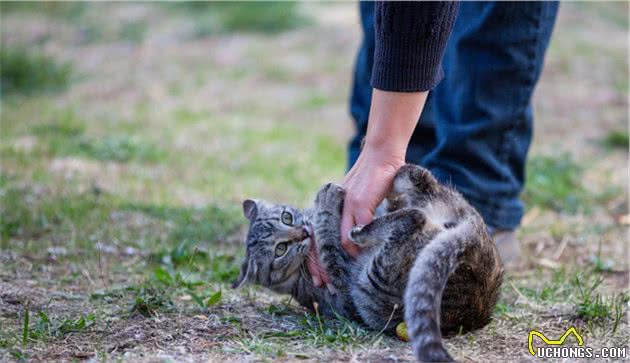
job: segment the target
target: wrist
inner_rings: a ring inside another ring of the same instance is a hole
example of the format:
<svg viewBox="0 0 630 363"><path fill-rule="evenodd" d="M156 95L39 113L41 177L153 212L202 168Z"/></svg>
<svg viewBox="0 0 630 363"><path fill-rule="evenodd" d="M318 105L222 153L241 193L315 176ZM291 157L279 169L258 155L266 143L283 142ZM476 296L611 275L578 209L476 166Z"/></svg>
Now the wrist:
<svg viewBox="0 0 630 363"><path fill-rule="evenodd" d="M394 171L396 171L405 164L406 154L406 146L398 147L389 143L368 143L366 139L366 142L361 153L368 164L378 168L390 168Z"/></svg>
<svg viewBox="0 0 630 363"><path fill-rule="evenodd" d="M407 144L407 140L395 140L395 138L383 138L375 137L371 138L369 134L365 140L362 151L367 156L371 156L372 159L380 160L384 162L387 161L397 163L402 162L403 164L406 158Z"/></svg>

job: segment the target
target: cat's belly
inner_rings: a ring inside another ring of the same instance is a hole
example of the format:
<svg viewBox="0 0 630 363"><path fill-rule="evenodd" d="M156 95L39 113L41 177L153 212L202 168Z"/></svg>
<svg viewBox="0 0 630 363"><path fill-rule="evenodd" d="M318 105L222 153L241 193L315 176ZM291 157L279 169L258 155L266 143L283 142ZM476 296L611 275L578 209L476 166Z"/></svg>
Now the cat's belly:
<svg viewBox="0 0 630 363"><path fill-rule="evenodd" d="M364 323L373 329L380 330L393 330L399 322L403 321L404 315L403 303L404 287L405 284L387 284L387 281L381 276L374 276L374 274L367 273L365 270L359 272L351 289L351 296L358 313Z"/></svg>

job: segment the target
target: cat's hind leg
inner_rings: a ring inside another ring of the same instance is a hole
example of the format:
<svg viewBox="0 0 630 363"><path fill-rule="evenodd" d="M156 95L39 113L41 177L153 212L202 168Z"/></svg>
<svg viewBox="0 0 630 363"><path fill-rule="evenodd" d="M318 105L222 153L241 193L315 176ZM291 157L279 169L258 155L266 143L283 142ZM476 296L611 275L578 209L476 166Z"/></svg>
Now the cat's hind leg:
<svg viewBox="0 0 630 363"><path fill-rule="evenodd" d="M356 277L352 290L353 300L364 322L374 329L392 331L403 318L403 297L409 271L425 239L422 234L425 223L423 213L416 209L407 209L394 212L374 220L364 227L354 229L351 233L351 238L361 247L373 246L374 250L368 260L363 264L363 268Z"/></svg>

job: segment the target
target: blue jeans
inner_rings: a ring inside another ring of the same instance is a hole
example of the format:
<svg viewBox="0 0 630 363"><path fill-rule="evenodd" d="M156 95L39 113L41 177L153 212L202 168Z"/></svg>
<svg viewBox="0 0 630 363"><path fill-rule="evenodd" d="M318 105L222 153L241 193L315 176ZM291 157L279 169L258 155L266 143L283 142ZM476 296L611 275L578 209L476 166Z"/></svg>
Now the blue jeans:
<svg viewBox="0 0 630 363"><path fill-rule="evenodd" d="M518 199L524 184L526 159L532 136L532 119L531 96L542 69L545 51L548 45L558 9L558 2L461 2L458 16L448 43L442 65L445 77L430 93L408 148L407 161L427 167L440 181L453 185L479 211L488 225L495 229L514 229L519 225L524 211L524 204ZM359 155L361 141L366 134L372 90L370 83L374 45L374 3L360 2L360 8L364 39L357 56L351 100L351 111L356 127L356 133L349 145L349 167L353 165Z"/></svg>

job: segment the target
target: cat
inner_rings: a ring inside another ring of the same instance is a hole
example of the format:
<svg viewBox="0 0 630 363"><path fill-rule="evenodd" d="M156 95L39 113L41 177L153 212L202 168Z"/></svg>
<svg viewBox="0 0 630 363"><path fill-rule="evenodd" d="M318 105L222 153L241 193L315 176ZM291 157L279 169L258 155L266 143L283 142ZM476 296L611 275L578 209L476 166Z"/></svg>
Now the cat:
<svg viewBox="0 0 630 363"><path fill-rule="evenodd" d="M458 192L437 182L428 170L408 163L397 172L390 192L374 220L365 226L356 226L349 232L349 239L364 249L357 259L350 257L341 246L340 223L345 190L334 184L327 184L318 192L313 208L301 211L293 207L252 200L243 201L243 211L250 224L246 240L246 255L238 278L233 287L237 288L248 282L257 283L279 293L292 295L300 304L325 316L333 317L337 314L362 323L373 329L393 333L400 322L405 322L415 356L421 361L453 361L442 342L442 334L470 331L485 326L489 321L498 297L503 275L503 267L497 250L480 215ZM311 243L316 245L322 263L331 279L331 287L315 288L306 266Z"/></svg>

